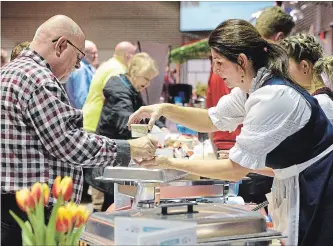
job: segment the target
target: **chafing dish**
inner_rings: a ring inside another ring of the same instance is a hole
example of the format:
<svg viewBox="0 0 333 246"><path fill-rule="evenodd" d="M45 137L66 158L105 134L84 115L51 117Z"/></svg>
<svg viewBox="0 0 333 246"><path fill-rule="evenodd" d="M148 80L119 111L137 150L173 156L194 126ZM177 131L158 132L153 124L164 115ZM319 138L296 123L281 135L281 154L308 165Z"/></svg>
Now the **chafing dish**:
<svg viewBox="0 0 333 246"><path fill-rule="evenodd" d="M272 230L267 230L265 218L258 212L251 212L231 205L219 204L202 204L196 205L192 203L180 204L163 205L158 208L145 209L121 211L110 213L93 213L89 219L81 239L91 245L114 245L114 220L116 216L129 217L140 217L167 220L197 221L197 240L198 244L207 245L249 245L248 242L266 242L259 245L266 245L273 239L282 237L280 233Z"/></svg>
<svg viewBox="0 0 333 246"><path fill-rule="evenodd" d="M161 201L179 199L190 199L213 198L224 198L228 192L228 182L220 180L201 179L197 180L190 180L186 179L189 174L187 173L175 170L148 169L136 167L118 167L114 168L105 168L103 176L98 178L98 180L106 182L113 182L118 183L118 191L134 199L132 206L132 208L145 207L149 208L157 206Z"/></svg>

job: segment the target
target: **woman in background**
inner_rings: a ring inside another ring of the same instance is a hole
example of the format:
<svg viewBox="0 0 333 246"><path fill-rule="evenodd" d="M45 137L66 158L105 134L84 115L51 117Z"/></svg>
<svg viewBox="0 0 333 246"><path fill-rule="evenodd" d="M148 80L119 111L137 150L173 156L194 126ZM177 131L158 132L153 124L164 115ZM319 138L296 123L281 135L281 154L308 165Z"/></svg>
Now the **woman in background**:
<svg viewBox="0 0 333 246"><path fill-rule="evenodd" d="M280 43L286 50L289 57L289 72L294 81L304 88L318 100L319 104L331 122L333 123L333 94L332 90L333 88L332 81L330 81L328 77L332 77L333 69L333 60L332 56L323 58L323 48L317 39L313 35L302 33L297 34L286 38Z"/></svg>
<svg viewBox="0 0 333 246"><path fill-rule="evenodd" d="M156 62L146 53L138 53L131 58L129 64L127 73L111 77L106 84L103 90L103 94L105 99L96 132L98 134L106 136L113 139L121 139L126 140L131 138L131 131L127 128L127 123L130 115L145 104L140 93L150 86L151 82L159 73ZM113 184L100 184L102 187L106 186L108 191L104 193L104 202L101 210L104 211L116 200L116 208L127 205L129 203L128 199L123 199L122 195L119 195L117 188L113 189ZM157 120L156 125L166 131L165 125L161 122Z"/></svg>
<svg viewBox="0 0 333 246"><path fill-rule="evenodd" d="M150 86L151 81L160 74L156 63L147 53L138 53L132 57L129 63L128 71L126 74L122 74L118 76L111 77L104 87L103 92L105 99L97 129L97 134L103 135L113 139L131 139L131 131L128 129L127 124L129 116L145 104L140 93ZM165 128L164 124L157 120L156 125L161 128Z"/></svg>

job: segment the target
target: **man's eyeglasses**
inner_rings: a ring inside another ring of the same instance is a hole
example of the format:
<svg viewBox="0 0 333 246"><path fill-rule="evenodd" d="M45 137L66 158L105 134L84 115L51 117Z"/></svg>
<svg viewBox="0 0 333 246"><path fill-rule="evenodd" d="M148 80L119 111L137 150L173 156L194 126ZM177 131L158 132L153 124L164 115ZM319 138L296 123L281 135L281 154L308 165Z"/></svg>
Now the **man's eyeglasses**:
<svg viewBox="0 0 333 246"><path fill-rule="evenodd" d="M82 57L77 56L79 57L77 57L78 61L80 61L85 57L85 53L82 51L77 47L70 41L67 39L66 39L69 44L82 54ZM59 36L57 39L52 40L52 44L53 43L57 42L60 38Z"/></svg>

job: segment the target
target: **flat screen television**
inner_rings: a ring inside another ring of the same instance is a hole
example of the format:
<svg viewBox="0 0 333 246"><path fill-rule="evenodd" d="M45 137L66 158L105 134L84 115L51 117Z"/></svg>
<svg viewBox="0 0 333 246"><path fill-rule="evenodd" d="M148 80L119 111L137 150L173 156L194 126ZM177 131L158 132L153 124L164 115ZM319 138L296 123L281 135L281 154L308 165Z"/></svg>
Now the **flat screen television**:
<svg viewBox="0 0 333 246"><path fill-rule="evenodd" d="M226 2L194 1L190 1L186 2L180 2L180 32L206 31L210 31L214 29L222 22L228 19L234 18L247 20L254 24L253 20L255 20L254 15L264 8L271 7L275 5L275 1L250 1L246 2L240 1L241 2L236 1L232 2L230 1Z"/></svg>

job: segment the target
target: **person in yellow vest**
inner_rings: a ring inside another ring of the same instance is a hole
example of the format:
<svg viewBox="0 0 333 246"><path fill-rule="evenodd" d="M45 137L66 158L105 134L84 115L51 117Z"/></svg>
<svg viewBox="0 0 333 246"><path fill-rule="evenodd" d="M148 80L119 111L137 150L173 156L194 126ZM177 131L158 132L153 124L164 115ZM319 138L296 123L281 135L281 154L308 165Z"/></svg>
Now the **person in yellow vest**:
<svg viewBox="0 0 333 246"><path fill-rule="evenodd" d="M113 57L107 61L100 65L100 66L96 71L92 79L87 98L84 105L82 109L83 113L83 130L90 132L95 133L96 131L99 120L104 102L103 90L105 85L111 76L115 76L126 73L129 61L136 52L137 47L131 43L126 41L124 41L117 44L114 51ZM89 194L91 194L92 202L95 211L101 211L104 201L104 193L90 186ZM91 180L91 175L88 171L85 174L85 180Z"/></svg>
<svg viewBox="0 0 333 246"><path fill-rule="evenodd" d="M83 129L89 132L95 132L98 124L104 101L103 90L106 83L110 77L119 75L120 74L125 74L127 70L128 63L132 56L136 53L137 47L131 43L126 41L123 41L116 45L113 57L103 64L97 69L95 74L92 79L87 99L82 109L84 118L83 123Z"/></svg>

